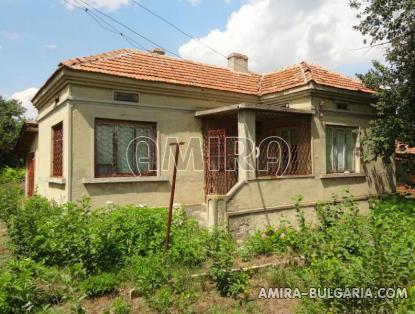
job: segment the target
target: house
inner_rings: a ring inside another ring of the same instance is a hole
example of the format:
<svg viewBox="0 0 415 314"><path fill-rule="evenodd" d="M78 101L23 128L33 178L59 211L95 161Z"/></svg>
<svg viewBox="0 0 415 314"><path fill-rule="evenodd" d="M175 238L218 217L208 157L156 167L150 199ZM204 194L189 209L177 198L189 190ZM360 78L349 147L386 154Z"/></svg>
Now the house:
<svg viewBox="0 0 415 314"><path fill-rule="evenodd" d="M361 141L375 112L372 106L374 92L357 81L315 65L304 62L267 74L249 72L248 57L235 53L228 57L228 69L165 56L160 49L148 53L130 49L121 49L91 56L73 59L62 62L32 100L39 112L37 137L25 149L28 159L30 190L60 202L73 201L89 196L94 206L104 206L108 204L143 204L151 206L166 206L169 200L173 155L169 143L183 141L177 179L175 202L181 204L192 214L211 225L226 223L232 231L243 236L247 231L294 217L293 196L301 194L306 216L312 216L311 208L317 201L330 199L333 193L341 195L347 186L357 201L364 203L369 196L395 191L394 167L380 162L363 162Z"/></svg>

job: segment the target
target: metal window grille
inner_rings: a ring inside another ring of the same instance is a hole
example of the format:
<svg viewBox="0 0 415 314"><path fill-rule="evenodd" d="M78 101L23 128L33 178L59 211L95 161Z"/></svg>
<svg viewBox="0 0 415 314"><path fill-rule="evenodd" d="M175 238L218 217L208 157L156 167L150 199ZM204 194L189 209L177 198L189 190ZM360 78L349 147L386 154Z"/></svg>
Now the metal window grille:
<svg viewBox="0 0 415 314"><path fill-rule="evenodd" d="M63 175L63 123L60 123L52 127L52 176L55 177L62 177Z"/></svg>
<svg viewBox="0 0 415 314"><path fill-rule="evenodd" d="M151 176L157 174L156 150L156 124L148 122L138 122L98 119L95 125L95 177L102 177L129 176Z"/></svg>
<svg viewBox="0 0 415 314"><path fill-rule="evenodd" d="M295 175L308 175L312 173L311 160L311 117L307 115L294 114L290 113L256 113L256 144L259 149L259 155L257 159L257 176L272 176Z"/></svg>
<svg viewBox="0 0 415 314"><path fill-rule="evenodd" d="M203 135L204 139L203 144L204 167L205 181L205 195L224 195L238 182L237 146L237 120L236 115L224 115L211 118L205 118L203 121Z"/></svg>

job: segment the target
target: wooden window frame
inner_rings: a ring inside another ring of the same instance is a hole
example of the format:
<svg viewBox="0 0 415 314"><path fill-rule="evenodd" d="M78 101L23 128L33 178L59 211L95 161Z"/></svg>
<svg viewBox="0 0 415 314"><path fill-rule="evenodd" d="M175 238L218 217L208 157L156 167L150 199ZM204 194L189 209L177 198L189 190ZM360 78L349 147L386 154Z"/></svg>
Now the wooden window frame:
<svg viewBox="0 0 415 314"><path fill-rule="evenodd" d="M329 141L327 134L327 129L332 129L331 145L334 147L331 158L332 160L332 169L328 169L328 161L326 160L326 173L356 173L356 167L357 169L356 160L357 134L355 133L358 129L358 127L348 126L330 125L326 125L325 130L325 135L326 145L325 149L326 153L326 158L327 160L327 141ZM339 170L338 165L337 155L337 151L336 138L335 133L339 130L344 130L343 160L345 170ZM346 130L352 130L352 165L351 169L346 169L347 159L347 155L346 148L347 150L346 137Z"/></svg>
<svg viewBox="0 0 415 314"><path fill-rule="evenodd" d="M155 146L154 153L154 170L144 173L137 174L131 173L121 173L117 172L117 159L118 140L116 134L113 129L113 157L112 172L109 174L98 174L97 167L98 166L97 159L97 125L109 125L115 127L121 125L137 126L142 125L148 125L152 127L154 135L153 142L157 144L157 122L137 121L121 120L113 119L109 119L95 118L94 135L94 177L97 178L127 177L142 176L157 176L158 169L157 164L157 145ZM133 167L136 168L136 155L133 158ZM134 127L134 138L136 138L136 130ZM136 151L134 144L134 152Z"/></svg>
<svg viewBox="0 0 415 314"><path fill-rule="evenodd" d="M51 131L52 129L52 137L51 135L52 143L52 148L51 153L52 151L51 166L51 177L58 178L63 178L64 155L63 153L64 147L64 142L63 144L64 139L63 134L64 130L63 126L63 122L60 122L52 126ZM59 169L60 171L57 170L58 167L56 166L57 160L57 155L56 138L57 130L61 129L61 137L60 162L61 163Z"/></svg>

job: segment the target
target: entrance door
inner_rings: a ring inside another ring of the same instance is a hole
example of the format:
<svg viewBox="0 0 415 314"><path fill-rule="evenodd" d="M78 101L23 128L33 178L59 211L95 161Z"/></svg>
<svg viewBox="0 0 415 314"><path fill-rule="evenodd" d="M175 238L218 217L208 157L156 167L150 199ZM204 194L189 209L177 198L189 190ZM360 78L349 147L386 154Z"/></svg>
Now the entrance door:
<svg viewBox="0 0 415 314"><path fill-rule="evenodd" d="M35 154L36 153L32 152L27 155L27 196L29 197L33 195L34 194L35 184L34 182L35 178Z"/></svg>
<svg viewBox="0 0 415 314"><path fill-rule="evenodd" d="M224 128L220 128L218 129L209 129L205 130L204 143L204 156L205 178L205 195L213 195L211 194L224 195L238 182L238 172L236 158L237 158L236 151L237 139L233 136L229 136L229 131Z"/></svg>

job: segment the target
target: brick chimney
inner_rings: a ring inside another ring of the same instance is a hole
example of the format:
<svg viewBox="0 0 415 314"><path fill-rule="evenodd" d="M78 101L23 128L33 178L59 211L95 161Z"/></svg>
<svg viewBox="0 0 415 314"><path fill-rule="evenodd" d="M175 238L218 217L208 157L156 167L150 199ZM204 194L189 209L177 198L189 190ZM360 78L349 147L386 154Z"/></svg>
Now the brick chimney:
<svg viewBox="0 0 415 314"><path fill-rule="evenodd" d="M245 55L238 53L232 53L227 57L228 61L228 68L233 71L238 72L245 73L249 73L248 68L248 57Z"/></svg>
<svg viewBox="0 0 415 314"><path fill-rule="evenodd" d="M160 48L155 48L149 52L152 52L150 53L161 55L165 55L165 53L164 49Z"/></svg>

